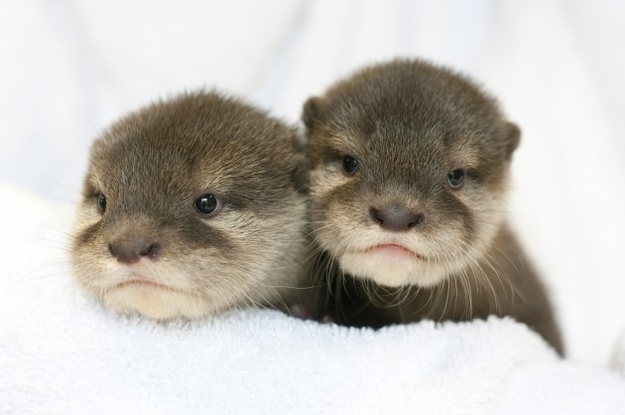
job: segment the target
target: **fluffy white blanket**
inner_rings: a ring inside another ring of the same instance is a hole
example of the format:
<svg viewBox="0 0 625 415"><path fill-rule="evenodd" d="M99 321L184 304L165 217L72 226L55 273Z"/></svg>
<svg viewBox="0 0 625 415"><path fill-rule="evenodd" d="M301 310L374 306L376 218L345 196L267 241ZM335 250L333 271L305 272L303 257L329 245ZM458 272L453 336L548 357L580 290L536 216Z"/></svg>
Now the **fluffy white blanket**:
<svg viewBox="0 0 625 415"><path fill-rule="evenodd" d="M72 205L61 204L13 189L0 187L2 203L0 249L3 259L0 265L0 414L98 414L317 413L538 414L625 414L625 378L605 368L578 365L558 359L544 341L524 326L506 318L460 324L424 322L379 330L353 329L298 320L270 310L253 310L229 314L198 323L162 325L138 319L118 318L82 296L73 284L66 260L67 234L71 225ZM625 361L625 348L615 354L615 363Z"/></svg>

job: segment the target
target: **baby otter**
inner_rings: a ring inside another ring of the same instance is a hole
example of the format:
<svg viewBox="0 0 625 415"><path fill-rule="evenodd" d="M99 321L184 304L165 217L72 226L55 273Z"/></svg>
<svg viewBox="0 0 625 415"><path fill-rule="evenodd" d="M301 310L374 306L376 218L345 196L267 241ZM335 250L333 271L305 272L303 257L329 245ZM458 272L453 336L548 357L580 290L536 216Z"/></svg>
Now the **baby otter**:
<svg viewBox="0 0 625 415"><path fill-rule="evenodd" d="M562 354L563 347L547 296L527 257L507 224L504 214L511 159L520 139L519 128L504 118L496 102L468 79L449 70L421 60L396 60L366 68L332 86L324 96L310 98L304 106L303 120L306 127L311 165L312 232L321 252L317 260L317 270L328 286L316 311L317 317L327 315L340 324L377 327L427 318L442 320L463 320L486 317L491 314L512 316L534 328Z"/></svg>
<svg viewBox="0 0 625 415"><path fill-rule="evenodd" d="M180 318L194 319L232 308L254 305L278 305L285 300L298 277L307 241L305 227L307 211L307 161L304 147L298 140L294 129L241 101L213 92L196 92L155 103L122 119L93 144L71 249L71 262L80 287L89 295L120 314L138 315L157 320Z"/></svg>

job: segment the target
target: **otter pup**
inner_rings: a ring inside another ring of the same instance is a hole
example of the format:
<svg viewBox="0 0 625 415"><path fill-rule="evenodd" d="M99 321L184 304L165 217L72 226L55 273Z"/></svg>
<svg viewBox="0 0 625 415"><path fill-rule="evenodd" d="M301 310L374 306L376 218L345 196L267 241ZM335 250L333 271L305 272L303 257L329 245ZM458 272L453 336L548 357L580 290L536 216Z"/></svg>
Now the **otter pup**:
<svg viewBox="0 0 625 415"><path fill-rule="evenodd" d="M484 93L470 80L449 70L421 60L397 60L366 68L332 86L324 96L310 98L304 106L303 119L306 128L311 166L311 229L320 251L316 270L326 282L327 292L321 293L316 312L318 318L326 314L340 324L374 327L423 319L460 320L485 317L491 314L509 315L531 326L562 354L563 347L547 296L530 263L506 222L504 215L511 159L520 139L519 128L504 118L495 100Z"/></svg>
<svg viewBox="0 0 625 415"><path fill-rule="evenodd" d="M288 287L294 286L300 272L302 259L307 243L305 227L307 211L307 161L303 145L298 141L295 130L250 105L215 92L195 92L153 104L124 118L115 124L93 144L71 247L71 263L79 285L86 293L120 314L138 315L157 320L180 318L194 319L232 308L254 305L277 306L289 295Z"/></svg>

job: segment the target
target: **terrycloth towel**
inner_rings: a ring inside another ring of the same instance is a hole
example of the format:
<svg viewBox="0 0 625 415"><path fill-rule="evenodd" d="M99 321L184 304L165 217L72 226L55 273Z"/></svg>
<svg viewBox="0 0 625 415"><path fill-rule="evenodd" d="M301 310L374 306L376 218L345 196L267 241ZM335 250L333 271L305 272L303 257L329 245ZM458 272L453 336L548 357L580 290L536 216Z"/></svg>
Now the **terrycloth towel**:
<svg viewBox="0 0 625 415"><path fill-rule="evenodd" d="M228 314L196 323L163 325L139 319L119 318L80 295L67 268L66 247L72 207L1 187L2 211L0 215L0 414L220 414L224 413L309 414L331 413L378 414L625 414L625 378L604 368L577 365L559 360L542 339L523 325L508 319L438 324L428 321L378 330L354 329L298 320L270 310L251 310Z"/></svg>

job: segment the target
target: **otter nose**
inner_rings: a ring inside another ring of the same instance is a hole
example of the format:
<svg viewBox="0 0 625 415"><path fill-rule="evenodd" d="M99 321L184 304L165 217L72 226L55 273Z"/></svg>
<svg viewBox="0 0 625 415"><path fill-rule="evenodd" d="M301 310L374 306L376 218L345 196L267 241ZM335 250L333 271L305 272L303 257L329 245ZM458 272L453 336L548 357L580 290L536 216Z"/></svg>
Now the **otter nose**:
<svg viewBox="0 0 625 415"><path fill-rule="evenodd" d="M402 205L392 205L387 207L378 209L379 208L371 207L369 212L372 219L384 229L395 232L407 231L413 228L420 229L424 226L426 219L424 213L415 212Z"/></svg>
<svg viewBox="0 0 625 415"><path fill-rule="evenodd" d="M123 238L109 243L109 251L119 262L126 263L133 263L139 261L142 257L146 257L150 259L154 259L161 253L162 249L161 245L159 243L149 239L143 238Z"/></svg>

